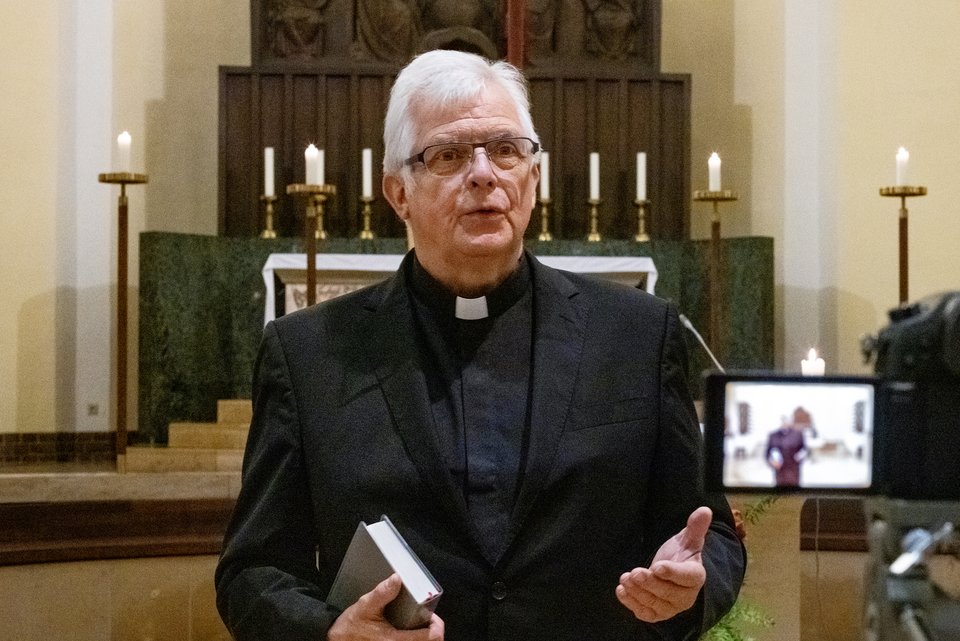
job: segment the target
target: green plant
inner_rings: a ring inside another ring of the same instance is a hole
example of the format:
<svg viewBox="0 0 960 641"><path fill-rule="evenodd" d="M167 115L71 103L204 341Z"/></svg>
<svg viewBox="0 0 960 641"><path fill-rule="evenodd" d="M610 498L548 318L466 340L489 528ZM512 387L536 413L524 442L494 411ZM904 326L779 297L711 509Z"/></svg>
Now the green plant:
<svg viewBox="0 0 960 641"><path fill-rule="evenodd" d="M738 598L730 610L709 630L702 635L700 641L751 641L752 637L747 635L744 628L771 628L775 623L772 618L755 605ZM757 524L761 518L778 500L778 495L767 495L745 506L741 513L744 522L751 525Z"/></svg>
<svg viewBox="0 0 960 641"><path fill-rule="evenodd" d="M759 608L754 605L738 599L729 612L722 617L716 624L701 637L701 641L750 641L751 637L747 636L743 628L747 627L760 628L768 628L774 626L774 621Z"/></svg>

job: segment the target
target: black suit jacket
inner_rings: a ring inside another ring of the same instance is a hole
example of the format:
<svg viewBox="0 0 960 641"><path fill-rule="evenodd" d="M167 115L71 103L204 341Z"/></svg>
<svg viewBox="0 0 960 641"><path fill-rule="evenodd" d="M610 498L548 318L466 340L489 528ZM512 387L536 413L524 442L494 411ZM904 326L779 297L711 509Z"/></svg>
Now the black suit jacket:
<svg viewBox="0 0 960 641"><path fill-rule="evenodd" d="M358 521L372 522L387 513L445 590L436 611L445 621L448 641L616 641L622 639L695 638L734 603L746 561L725 500L704 496L701 479L701 437L685 382L686 354L675 310L663 301L638 290L548 268L530 257L534 284L534 346L529 441L505 553L494 564L484 558L461 491L453 482L440 453L404 270L383 283L278 319L266 326L254 378L254 414L244 461L243 483L217 571L217 603L224 620L237 639L321 640L338 612L323 602ZM689 514L700 504L710 504L716 514L704 555L708 582L694 608L656 627L641 623L617 601L614 591L621 573L648 563L662 542L683 528Z"/></svg>

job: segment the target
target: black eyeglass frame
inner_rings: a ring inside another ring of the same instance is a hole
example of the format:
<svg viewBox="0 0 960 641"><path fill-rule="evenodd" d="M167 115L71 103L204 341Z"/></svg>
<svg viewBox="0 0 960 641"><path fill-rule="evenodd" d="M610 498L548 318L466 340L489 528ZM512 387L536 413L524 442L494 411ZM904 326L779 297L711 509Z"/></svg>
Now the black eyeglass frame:
<svg viewBox="0 0 960 641"><path fill-rule="evenodd" d="M489 151L485 149L487 145L499 142L518 140L527 140L532 146L530 156L533 156L541 150L540 143L526 136L511 136L511 137L491 139L487 141L474 143L453 142L439 143L424 147L420 153L410 157L403 161L403 166L411 166L417 163L421 163L427 168L424 157L426 152L433 147L439 147L451 145L470 145L474 153L477 148L483 147L489 157Z"/></svg>

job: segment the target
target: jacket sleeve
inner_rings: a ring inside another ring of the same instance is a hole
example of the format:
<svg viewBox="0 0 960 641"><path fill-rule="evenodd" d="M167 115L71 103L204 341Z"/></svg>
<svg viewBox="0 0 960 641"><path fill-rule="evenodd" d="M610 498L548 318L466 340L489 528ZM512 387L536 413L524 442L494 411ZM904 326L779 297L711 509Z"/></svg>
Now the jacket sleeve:
<svg viewBox="0 0 960 641"><path fill-rule="evenodd" d="M225 538L215 577L218 609L226 625L237 641L282 639L286 641L322 639L339 612L325 604L317 586L319 577L316 567L316 530L302 455L298 408L281 339L274 322L266 326L255 368L253 387L253 416L244 458L241 489Z"/></svg>
<svg viewBox="0 0 960 641"><path fill-rule="evenodd" d="M746 567L746 552L737 534L731 510L723 494L705 493L703 481L703 445L697 417L687 385L687 353L676 308L670 304L667 310L661 363L660 434L658 468L651 480L651 522L654 529L662 521L656 518L656 510L670 504L683 506L683 519L699 506L706 505L713 510L713 520L707 536L702 557L706 573L706 581L695 606L656 627L665 639L697 639L714 625L732 606L738 595ZM647 534L652 540L663 541L677 533L660 529Z"/></svg>

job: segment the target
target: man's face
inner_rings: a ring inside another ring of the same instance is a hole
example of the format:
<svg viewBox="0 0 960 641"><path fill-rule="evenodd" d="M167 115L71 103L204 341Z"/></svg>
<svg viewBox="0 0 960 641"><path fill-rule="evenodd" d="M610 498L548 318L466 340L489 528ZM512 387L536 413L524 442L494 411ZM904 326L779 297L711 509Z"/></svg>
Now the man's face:
<svg viewBox="0 0 960 641"><path fill-rule="evenodd" d="M384 193L399 216L411 226L418 257L426 264L455 266L471 258L492 258L519 257L523 238L535 200L535 189L540 171L531 158L508 171L493 165L482 147L474 150L472 161L458 173L443 177L432 175L422 163L414 164L412 180L404 181L396 176L385 176ZM415 105L413 111L418 123L418 152L428 145L452 142L484 142L496 138L524 136L515 109L506 92L499 86L485 89L477 99L439 110L427 105Z"/></svg>

